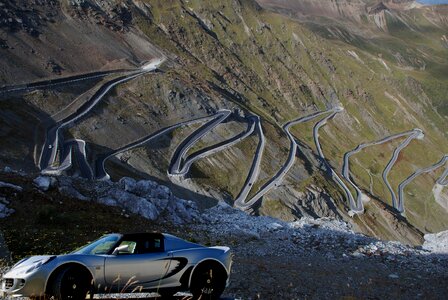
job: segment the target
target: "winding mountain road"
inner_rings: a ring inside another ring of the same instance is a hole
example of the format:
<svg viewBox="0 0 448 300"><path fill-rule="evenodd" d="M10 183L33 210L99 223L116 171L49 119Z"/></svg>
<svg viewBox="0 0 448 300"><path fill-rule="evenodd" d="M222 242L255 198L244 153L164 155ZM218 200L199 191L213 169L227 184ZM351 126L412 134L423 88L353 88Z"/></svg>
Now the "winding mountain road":
<svg viewBox="0 0 448 300"><path fill-rule="evenodd" d="M180 127L202 122L208 122L219 117L221 117L224 112L219 110L215 115L207 116L194 119L182 122L166 127L155 132L136 141L117 149L110 153L98 159L95 164L96 176L97 180L107 180L111 178L105 169L105 163L109 158L118 154L132 149L143 145L167 133Z"/></svg>
<svg viewBox="0 0 448 300"><path fill-rule="evenodd" d="M368 147L383 144L398 138L405 136L412 135L414 132L414 130L404 132L388 136L376 141L364 143L359 145L354 149L344 154L344 156L342 176L349 182L356 191L357 196L356 203L356 208L359 212L364 210L363 198L363 194L361 190L355 182L351 179L350 174L350 157L358 153L362 150Z"/></svg>
<svg viewBox="0 0 448 300"><path fill-rule="evenodd" d="M339 176L328 162L322 150L319 140L319 129L325 125L329 119L333 118L336 114L344 110L343 108L338 106L330 110L331 114L323 119L314 126L313 130L314 136L314 140L318 153L318 154L324 163L330 171L332 177L335 181L341 188L344 192L349 203L350 208L352 213L360 214L364 212L364 210L357 207L353 197L350 190Z"/></svg>
<svg viewBox="0 0 448 300"><path fill-rule="evenodd" d="M86 154L86 144L84 140L78 139L72 139L64 142L63 149L61 155L61 161L62 161L58 167L49 167L42 171L42 174L55 175L60 175L64 171L72 167L73 163L73 157L75 157L76 161L81 173L82 177L89 179L93 179L94 177L92 169L87 161Z"/></svg>
<svg viewBox="0 0 448 300"><path fill-rule="evenodd" d="M428 167L420 169L416 171L406 179L402 182L399 184L398 191L398 200L399 198L397 210L401 213L405 212L404 211L404 199L405 201L403 190L404 192L404 188L418 176L422 174L431 172L443 166L448 160L448 155L444 155L440 161ZM445 185L448 184L448 182L444 182L443 178L445 178L448 174L448 167L436 183L441 185Z"/></svg>
<svg viewBox="0 0 448 300"><path fill-rule="evenodd" d="M97 78L101 78L111 74L123 72L129 72L129 70L117 69L118 70L102 71L95 72L84 74L71 76L62 78L58 78L36 82L18 85L12 86L0 87L0 95L8 93L23 91L33 91L31 90L46 88L54 86L59 85L78 82L80 81L89 80Z"/></svg>
<svg viewBox="0 0 448 300"><path fill-rule="evenodd" d="M209 132L215 128L231 115L232 111L224 109L219 111L212 120L198 129L189 136L185 138L177 148L172 157L168 173L169 176L182 176L181 167L182 162L188 151L193 145Z"/></svg>
<svg viewBox="0 0 448 300"><path fill-rule="evenodd" d="M251 206L245 203L249 193L253 187L254 184L258 178L260 171L261 163L266 142L260 119L261 118L257 117L256 128L257 134L259 138L259 142L257 148L255 152L253 161L247 177L242 189L237 197L234 202L234 206L243 210Z"/></svg>
<svg viewBox="0 0 448 300"><path fill-rule="evenodd" d="M417 128L413 130L412 131L412 132L406 140L404 141L395 149L392 157L385 168L382 174L383 180L387 187L391 195L392 199L392 203L393 207L399 210L398 204L397 202L396 195L390 184L388 180L388 176L390 171L394 165L397 160L400 153L404 148L408 146L410 142L414 139L422 139L424 136L423 130Z"/></svg>
<svg viewBox="0 0 448 300"><path fill-rule="evenodd" d="M241 209L247 210L252 208L261 198L273 188L278 187L281 183L286 175L294 164L297 151L298 147L299 147L294 137L290 132L290 128L295 125L309 121L329 112L324 110L323 112L319 112L296 119L286 123L283 127L284 132L286 133L290 142L290 149L289 154L287 159L279 171L254 195L251 199L247 200L247 197L253 185L254 180L247 182L243 188L244 193L240 193L240 195L236 198L235 202L235 206ZM258 177L258 173L254 177L254 178ZM259 167L257 171L259 173ZM257 152L256 155L257 158Z"/></svg>
<svg viewBox="0 0 448 300"><path fill-rule="evenodd" d="M439 179L438 179L436 183L443 186L448 186L448 166L447 166L444 172Z"/></svg>
<svg viewBox="0 0 448 300"><path fill-rule="evenodd" d="M341 106L324 111L317 112L288 122L282 127L290 142L290 149L288 157L278 172L256 192L252 198L247 199L259 176L263 154L266 142L259 116L251 116L247 118L248 125L246 130L226 140L207 147L187 156L188 151L204 136L226 120L232 112L226 109L219 110L216 114L179 123L166 127L101 157L96 160L94 173L86 159L86 142L79 139L64 141L60 131L76 122L90 112L103 98L108 92L116 86L155 70L164 62L166 58L158 58L136 70L132 71L120 70L127 73L102 85L95 94L72 113L46 130L45 142L40 153L38 164L43 174L60 174L72 166L75 157L82 176L91 179L110 179L105 169L105 162L111 157L149 142L179 127L201 122L207 122L182 141L173 154L169 168L167 172L169 176L185 176L194 162L235 145L256 132L259 140L248 175L242 188L234 203L235 207L245 210L251 209L272 189L279 186L294 164L299 146L290 131L291 126L315 119L325 114L329 114L314 125L313 136L318 154L331 173L332 177L345 193L352 213L364 213L363 192L350 177L350 157L358 153L364 148L385 143L400 137L409 136L394 151L393 155L382 173L383 180L391 194L393 206L400 212L404 212L404 201L403 190L418 175L429 172L443 165L447 161L447 156L437 163L429 167L418 170L400 184L398 192L398 200L388 180L389 173L395 164L401 151L414 139L420 139L424 137L423 131L417 128L413 130L389 136L377 141L360 144L354 149L344 154L342 176L356 190L356 202L348 187L331 166L325 157L319 139L319 129L338 113L344 110ZM120 71L113 71L98 72L10 87L0 89L0 94L10 92L74 82L101 77ZM444 186L448 184L448 167L436 183ZM55 164L59 151L60 163L56 168Z"/></svg>
<svg viewBox="0 0 448 300"><path fill-rule="evenodd" d="M214 154L215 153L222 151L235 145L242 141L246 138L250 136L255 130L256 122L259 122L259 118L251 115L248 119L248 126L246 130L229 139L219 143L213 145L200 150L185 158L184 164L181 170L176 174L184 176L188 173L190 168L193 163L201 159Z"/></svg>
<svg viewBox="0 0 448 300"><path fill-rule="evenodd" d="M55 162L58 149L60 142L59 143L60 135L60 130L69 125L75 122L87 114L109 91L117 85L128 81L155 70L164 62L165 58L159 58L145 65L140 69L132 72L129 74L112 80L104 85L85 103L71 115L47 129L45 142L43 146L39 160L39 168L44 171L48 168L51 168Z"/></svg>

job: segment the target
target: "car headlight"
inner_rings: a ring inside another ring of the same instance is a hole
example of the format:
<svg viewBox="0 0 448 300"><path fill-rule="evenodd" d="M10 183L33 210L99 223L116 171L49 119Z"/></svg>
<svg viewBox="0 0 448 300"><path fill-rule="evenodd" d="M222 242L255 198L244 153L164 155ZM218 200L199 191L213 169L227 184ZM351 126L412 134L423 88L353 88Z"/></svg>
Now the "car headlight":
<svg viewBox="0 0 448 300"><path fill-rule="evenodd" d="M30 268L27 269L25 273L29 273L37 269L43 265L53 260L57 256L51 256L37 261L33 263L30 267Z"/></svg>

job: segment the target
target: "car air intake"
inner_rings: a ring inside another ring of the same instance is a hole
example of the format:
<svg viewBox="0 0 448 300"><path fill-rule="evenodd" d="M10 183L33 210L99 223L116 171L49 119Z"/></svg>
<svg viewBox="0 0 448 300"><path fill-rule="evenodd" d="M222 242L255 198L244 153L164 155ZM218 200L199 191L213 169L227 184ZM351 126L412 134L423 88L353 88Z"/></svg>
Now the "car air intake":
<svg viewBox="0 0 448 300"><path fill-rule="evenodd" d="M14 283L14 279L8 278L6 278L5 281L5 288L8 289L12 288Z"/></svg>

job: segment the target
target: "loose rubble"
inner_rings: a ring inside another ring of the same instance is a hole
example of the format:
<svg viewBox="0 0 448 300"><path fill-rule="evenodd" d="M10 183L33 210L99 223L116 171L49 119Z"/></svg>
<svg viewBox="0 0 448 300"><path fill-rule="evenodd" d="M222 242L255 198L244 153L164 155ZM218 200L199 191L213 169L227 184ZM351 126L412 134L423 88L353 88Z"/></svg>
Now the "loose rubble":
<svg viewBox="0 0 448 300"><path fill-rule="evenodd" d="M434 234L426 234L424 237L425 241L422 247L424 249L430 251L434 253L444 254L448 254L448 231L444 231Z"/></svg>

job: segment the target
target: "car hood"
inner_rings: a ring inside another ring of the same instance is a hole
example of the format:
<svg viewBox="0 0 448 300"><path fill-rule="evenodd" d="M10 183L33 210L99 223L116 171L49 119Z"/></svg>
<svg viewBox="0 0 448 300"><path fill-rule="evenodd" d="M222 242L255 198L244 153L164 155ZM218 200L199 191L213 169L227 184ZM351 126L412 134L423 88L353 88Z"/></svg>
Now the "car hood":
<svg viewBox="0 0 448 300"><path fill-rule="evenodd" d="M25 274L34 266L40 262L47 262L52 259L53 259L57 256L54 255L45 255L41 256L34 256L26 258L23 259L14 265L4 276L4 277L12 275L20 275Z"/></svg>

